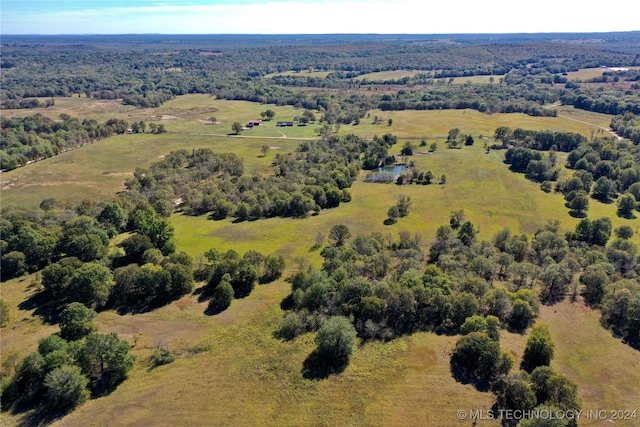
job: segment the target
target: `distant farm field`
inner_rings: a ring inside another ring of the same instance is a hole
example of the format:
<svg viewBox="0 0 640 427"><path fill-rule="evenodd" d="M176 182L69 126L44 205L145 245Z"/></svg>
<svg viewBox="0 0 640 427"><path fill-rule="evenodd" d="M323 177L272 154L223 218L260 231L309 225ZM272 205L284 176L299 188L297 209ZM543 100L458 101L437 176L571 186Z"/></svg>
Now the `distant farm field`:
<svg viewBox="0 0 640 427"><path fill-rule="evenodd" d="M324 71L306 70L296 71L290 70L292 71L287 71L275 73L268 74L263 77L268 78L279 76L292 76L305 77L324 78L331 74L331 71Z"/></svg>
<svg viewBox="0 0 640 427"><path fill-rule="evenodd" d="M355 78L355 80L361 80L366 79L373 82L380 81L394 80L401 79L405 77L413 77L419 74L425 74L429 71L419 70L393 70L391 71L385 71L375 72L363 74Z"/></svg>
<svg viewBox="0 0 640 427"><path fill-rule="evenodd" d="M567 73L569 80L587 80L598 77L602 76L604 72L611 71L613 67L599 67L597 68L588 68L577 71ZM627 69L640 69L640 67L620 67Z"/></svg>

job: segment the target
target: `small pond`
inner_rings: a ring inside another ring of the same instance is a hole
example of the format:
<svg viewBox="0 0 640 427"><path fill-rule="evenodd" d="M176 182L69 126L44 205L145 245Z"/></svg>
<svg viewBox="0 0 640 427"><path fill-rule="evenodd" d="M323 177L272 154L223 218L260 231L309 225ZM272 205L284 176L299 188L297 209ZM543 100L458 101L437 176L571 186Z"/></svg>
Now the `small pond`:
<svg viewBox="0 0 640 427"><path fill-rule="evenodd" d="M392 173L395 178L403 172L407 172L411 168L405 165L389 165L391 166L387 166L378 168L378 172L382 173L383 172Z"/></svg>

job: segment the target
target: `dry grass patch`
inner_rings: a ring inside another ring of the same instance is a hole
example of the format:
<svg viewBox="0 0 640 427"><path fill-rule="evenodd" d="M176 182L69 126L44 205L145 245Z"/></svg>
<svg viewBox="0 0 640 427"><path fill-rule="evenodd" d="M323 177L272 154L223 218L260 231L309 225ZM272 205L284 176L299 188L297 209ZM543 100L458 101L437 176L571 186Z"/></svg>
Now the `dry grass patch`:
<svg viewBox="0 0 640 427"><path fill-rule="evenodd" d="M556 354L551 366L568 377L578 385L578 391L583 400L583 410L636 410L640 412L640 353L622 342L600 325L600 312L589 308L579 303L565 301L555 306L542 306L539 321L549 325L551 334L556 346ZM619 421L612 425L633 426L638 425L638 420L625 422ZM602 425L602 420L587 420L580 425Z"/></svg>

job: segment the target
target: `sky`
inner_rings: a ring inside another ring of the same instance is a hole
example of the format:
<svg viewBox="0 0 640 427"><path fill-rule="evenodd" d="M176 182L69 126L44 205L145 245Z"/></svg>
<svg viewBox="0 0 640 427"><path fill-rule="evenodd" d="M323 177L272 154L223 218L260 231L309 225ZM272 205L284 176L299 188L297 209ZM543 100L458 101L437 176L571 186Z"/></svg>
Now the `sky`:
<svg viewBox="0 0 640 427"><path fill-rule="evenodd" d="M640 31L640 7L635 0L618 0L612 11L608 12L605 4L554 0L537 0L524 3L511 0L265 0L106 0L99 1L68 0L0 0L0 34L137 34L150 33L173 34L325 34L348 33L409 34L583 32Z"/></svg>

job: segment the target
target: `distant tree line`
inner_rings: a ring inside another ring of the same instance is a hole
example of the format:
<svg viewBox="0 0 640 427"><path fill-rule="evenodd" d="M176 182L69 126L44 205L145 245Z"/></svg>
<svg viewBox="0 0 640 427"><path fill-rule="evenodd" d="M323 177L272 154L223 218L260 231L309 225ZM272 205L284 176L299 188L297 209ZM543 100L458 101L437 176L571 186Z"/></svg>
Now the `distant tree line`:
<svg viewBox="0 0 640 427"><path fill-rule="evenodd" d="M66 114L61 114L58 121L38 113L24 118L12 118L0 117L0 158L2 170L11 170L24 165L31 161L38 160L56 155L66 150L88 143L107 138L113 135L126 133L130 129L137 133L144 132L146 128L145 122L133 123L131 128L127 121L120 119L110 119L101 124L92 119L85 119L81 121ZM164 125L152 123L150 127L152 133L161 133L166 132Z"/></svg>
<svg viewBox="0 0 640 427"><path fill-rule="evenodd" d="M22 109L43 108L47 108L55 105L55 101L52 97L43 101L37 98L24 98L22 99L8 99L3 101L1 105L3 109Z"/></svg>
<svg viewBox="0 0 640 427"><path fill-rule="evenodd" d="M378 41L362 44L267 46L221 44L217 54L211 54L211 47L155 46L147 50L123 43L95 50L88 45L31 45L22 50L18 44L4 47L1 65L4 70L0 97L5 105L33 107L40 97L48 98L78 94L100 99L122 99L124 103L141 107L156 107L178 95L193 93L206 93L225 99L238 99L282 105L294 105L309 109L331 110L320 99L326 97L336 101L343 113L326 117L330 122L353 123L371 109L395 110L414 109L455 109L470 108L485 112L521 112L537 116L555 114L543 106L558 101L580 108L612 114L639 111L638 93L611 89L594 91L568 81L562 74L585 67L632 65L638 60L633 52L608 50L598 46L545 43L499 43L444 46L440 44L401 45ZM386 85L402 86L391 93L391 100L376 94L369 80L357 78L364 74L398 69L398 63L404 69L423 71L414 76L382 82ZM501 76L497 84L475 85L452 85L452 78L476 75ZM302 93L298 87L327 88L327 93ZM330 71L326 77L304 76L308 70ZM333 89L359 89L344 96L337 95ZM296 75L272 76L268 74L296 70ZM629 73L614 77L634 81L636 74ZM32 73L33 55L38 57L38 73Z"/></svg>
<svg viewBox="0 0 640 427"><path fill-rule="evenodd" d="M617 198L618 215L625 218L635 218L635 212L640 206L640 150L636 144L609 136L598 136L589 141L579 134L562 132L513 130L507 127L498 127L494 134L495 139L502 142L502 147L509 147L505 154L505 161L514 172L525 173L528 178L541 183L541 188L548 192L553 189L563 194L572 215L583 217L588 209L589 197L608 204ZM628 112L624 117L617 116L613 121L620 131L625 132L629 128L632 135L634 131L635 116ZM557 162L557 151L568 152L566 166L574 172L566 177L562 172L562 167ZM554 187L551 182L556 182Z"/></svg>

